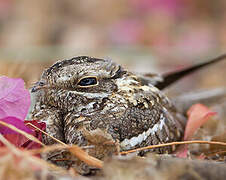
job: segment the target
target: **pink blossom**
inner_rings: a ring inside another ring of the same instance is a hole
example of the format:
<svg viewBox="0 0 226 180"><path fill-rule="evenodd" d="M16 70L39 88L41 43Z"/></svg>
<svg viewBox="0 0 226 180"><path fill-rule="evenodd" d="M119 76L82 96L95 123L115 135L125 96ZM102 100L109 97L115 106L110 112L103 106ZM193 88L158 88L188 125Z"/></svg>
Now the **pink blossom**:
<svg viewBox="0 0 226 180"><path fill-rule="evenodd" d="M15 79L2 76L1 78L0 76L0 121L2 121L12 125L21 130L31 133L32 131L24 125L24 120L28 112L30 105L30 96L29 91L25 89L24 85L24 81L21 79ZM14 131L2 125L0 125L0 133L3 134L10 134L15 133Z"/></svg>
<svg viewBox="0 0 226 180"><path fill-rule="evenodd" d="M0 119L2 119L6 117L15 117L21 120L24 120L28 112L30 105L30 96L29 91L24 88L24 82L22 79L18 79L10 78L2 76L1 78L0 76Z"/></svg>
<svg viewBox="0 0 226 180"><path fill-rule="evenodd" d="M6 117L2 119L0 119L0 121L6 122L4 123L10 124L16 127L16 128L31 134L32 132L32 130L25 126L24 121L21 120L16 118L17 117ZM15 134L16 132L2 125L0 125L0 133L4 135L7 134Z"/></svg>

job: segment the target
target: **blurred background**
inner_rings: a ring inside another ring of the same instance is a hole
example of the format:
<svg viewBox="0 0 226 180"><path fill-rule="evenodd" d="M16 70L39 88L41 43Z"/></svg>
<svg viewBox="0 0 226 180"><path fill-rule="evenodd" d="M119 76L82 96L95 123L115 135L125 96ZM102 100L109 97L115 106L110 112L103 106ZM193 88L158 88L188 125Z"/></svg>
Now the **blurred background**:
<svg viewBox="0 0 226 180"><path fill-rule="evenodd" d="M24 79L28 88L39 79L40 75L44 69L51 65L54 61L67 58L68 59L74 56L85 55L101 58L109 58L121 64L132 71L147 73L162 73L177 70L215 57L226 52L226 0L114 0L102 1L96 0L0 0L0 75L5 75L11 77L19 77ZM209 88L221 88L226 86L225 76L226 60L206 68L187 77L167 89L166 92L171 98L192 91ZM221 99L223 100L210 108L218 112L218 118L216 118L207 125L208 138L213 137L209 134L221 135L214 140L225 141L226 103L226 99ZM221 123L217 122L221 119Z"/></svg>
<svg viewBox="0 0 226 180"><path fill-rule="evenodd" d="M123 0L119 1L79 0L75 1L65 0L0 0L0 74L12 77L22 77L26 82L28 87L37 80L43 69L55 61L61 59L81 55L95 56L101 58L109 58L125 66L132 71L143 72L155 72L160 73L170 71L191 65L217 56L226 51L226 0L220 0L216 1L210 0ZM226 63L222 62L187 78L183 81L174 86L173 93L178 93L199 88L222 86L226 84L224 79L225 73Z"/></svg>

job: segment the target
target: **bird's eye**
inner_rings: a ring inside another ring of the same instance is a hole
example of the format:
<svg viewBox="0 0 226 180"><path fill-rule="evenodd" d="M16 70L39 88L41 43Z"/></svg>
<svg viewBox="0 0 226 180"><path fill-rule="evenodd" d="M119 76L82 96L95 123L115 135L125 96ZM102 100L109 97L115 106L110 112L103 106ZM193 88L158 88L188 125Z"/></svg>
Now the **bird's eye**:
<svg viewBox="0 0 226 180"><path fill-rule="evenodd" d="M83 87L97 85L97 78L95 77L85 77L87 78L82 78L78 83L79 86Z"/></svg>

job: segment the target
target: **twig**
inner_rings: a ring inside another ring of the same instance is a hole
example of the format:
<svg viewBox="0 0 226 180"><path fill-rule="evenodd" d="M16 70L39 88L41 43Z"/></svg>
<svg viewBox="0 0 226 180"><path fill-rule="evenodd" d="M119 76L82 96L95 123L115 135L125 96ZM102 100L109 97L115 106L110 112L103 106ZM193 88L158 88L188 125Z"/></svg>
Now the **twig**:
<svg viewBox="0 0 226 180"><path fill-rule="evenodd" d="M59 144L55 144L53 145L49 145L42 148L36 149L34 149L28 150L29 153L33 155L43 153L47 153L52 151L65 149L69 146L65 147L64 145Z"/></svg>
<svg viewBox="0 0 226 180"><path fill-rule="evenodd" d="M7 148L8 146L8 150L9 148L14 154L19 155L20 155L20 153L18 149L12 144L1 134L0 135L0 140Z"/></svg>
<svg viewBox="0 0 226 180"><path fill-rule="evenodd" d="M139 151L144 150L150 149L163 147L175 145L191 144L210 144L219 145L226 146L226 143L222 142L208 141L192 140L194 141L190 141L174 142L161 144L155 145L146 146L146 147L139 148L132 150L120 152L121 156L122 155L135 152Z"/></svg>
<svg viewBox="0 0 226 180"><path fill-rule="evenodd" d="M208 154L205 156L211 157L209 156L213 156L217 154L221 154L226 153L225 149L224 151L222 150L223 151L219 151Z"/></svg>
<svg viewBox="0 0 226 180"><path fill-rule="evenodd" d="M47 153L51 151L66 149L67 149L72 146L69 146L65 147L64 145L58 144L52 144L54 145L49 145L38 149L34 149L28 150L29 153L33 155L43 153ZM79 148L83 149L86 149L93 148L93 146L83 146Z"/></svg>
<svg viewBox="0 0 226 180"><path fill-rule="evenodd" d="M37 143L43 145L41 146L46 146L36 138L33 136L29 134L24 131L21 130L10 124L6 123L2 121L0 121L0 124L13 130L23 135L27 138Z"/></svg>
<svg viewBox="0 0 226 180"><path fill-rule="evenodd" d="M75 146L70 147L69 150L69 151L81 160L87 163L88 165L99 168L103 168L103 162L100 160L92 156L88 155L88 153L84 151L80 148L79 147L74 145Z"/></svg>
<svg viewBox="0 0 226 180"><path fill-rule="evenodd" d="M74 155L79 159L89 165L92 166L99 168L102 168L103 166L103 162L100 160L92 156L91 156L79 147L76 145L70 146L57 139L45 132L39 128L30 123L27 123L36 129L40 131L46 135L53 139L57 142L61 144L65 147ZM56 149L60 149L63 147L57 146L53 147L50 147L48 150L48 147L40 151L50 151ZM39 151L34 151L30 153L35 153Z"/></svg>
<svg viewBox="0 0 226 180"><path fill-rule="evenodd" d="M38 130L44 134L48 136L60 144L61 144L67 147L68 145L54 137L50 135L44 131L34 125L30 123L26 123L26 124L31 126L37 130Z"/></svg>

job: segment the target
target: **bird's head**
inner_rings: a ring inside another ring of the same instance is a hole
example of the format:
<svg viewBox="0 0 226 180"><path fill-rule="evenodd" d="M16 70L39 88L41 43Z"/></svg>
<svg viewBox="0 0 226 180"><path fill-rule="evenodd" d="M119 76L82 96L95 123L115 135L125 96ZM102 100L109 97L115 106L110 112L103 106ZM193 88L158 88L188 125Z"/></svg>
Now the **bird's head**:
<svg viewBox="0 0 226 180"><path fill-rule="evenodd" d="M59 105L67 108L69 103L78 106L79 103L83 104L87 104L93 100L99 100L107 97L117 90L117 86L115 83L116 79L126 76L127 72L120 66L110 60L98 59L85 56L81 56L66 60L58 61L50 67L44 71L40 80L32 87L32 92L37 92L39 91L45 94L46 98L45 100L49 102L53 105Z"/></svg>

